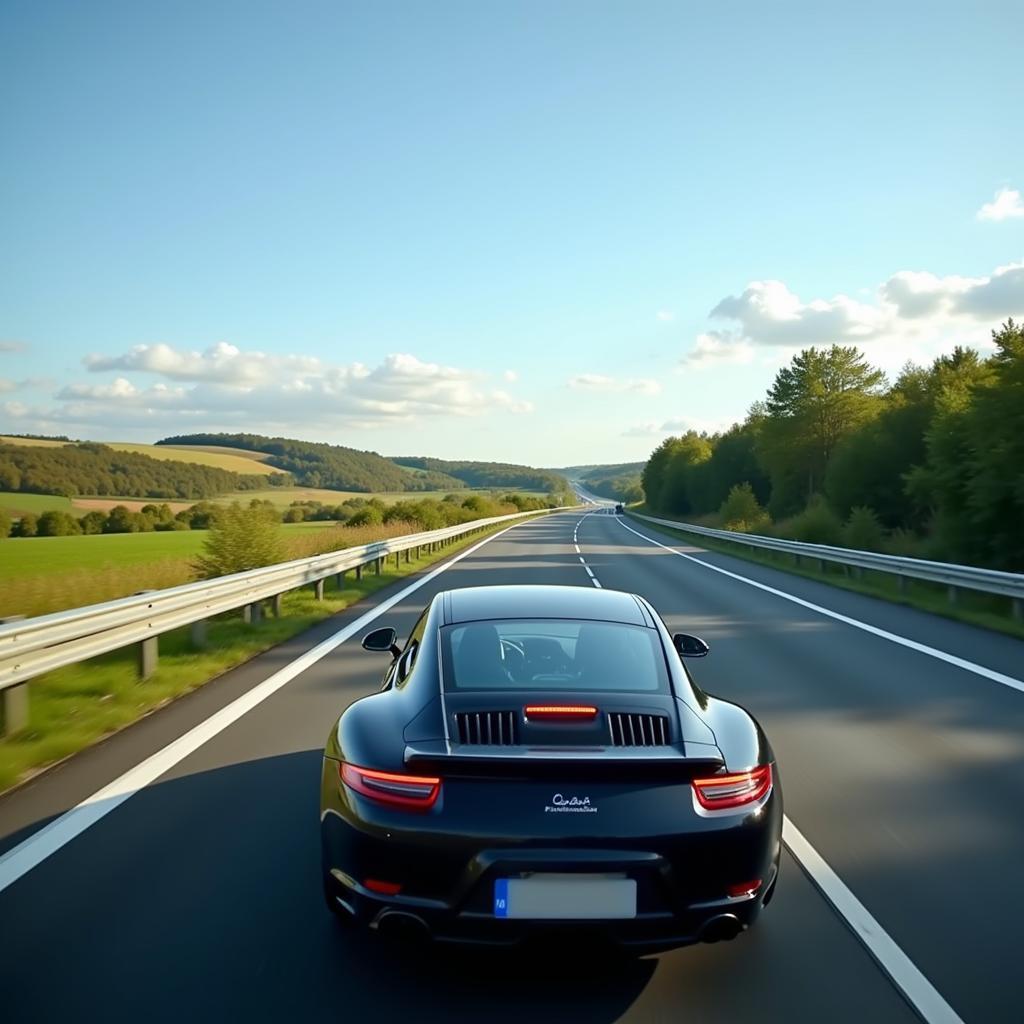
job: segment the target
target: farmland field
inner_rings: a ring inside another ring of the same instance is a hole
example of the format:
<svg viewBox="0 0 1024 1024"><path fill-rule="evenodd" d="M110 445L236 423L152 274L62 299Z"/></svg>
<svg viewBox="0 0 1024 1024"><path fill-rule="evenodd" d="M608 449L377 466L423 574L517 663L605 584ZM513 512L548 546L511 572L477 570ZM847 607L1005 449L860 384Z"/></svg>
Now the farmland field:
<svg viewBox="0 0 1024 1024"><path fill-rule="evenodd" d="M112 441L98 441L114 450L140 454L163 461L187 462L214 467L243 474L258 474L267 475L280 471L263 463L269 456L264 453L244 453L230 449L211 446L164 446ZM34 447L64 447L68 442L52 441L0 436L0 444Z"/></svg>

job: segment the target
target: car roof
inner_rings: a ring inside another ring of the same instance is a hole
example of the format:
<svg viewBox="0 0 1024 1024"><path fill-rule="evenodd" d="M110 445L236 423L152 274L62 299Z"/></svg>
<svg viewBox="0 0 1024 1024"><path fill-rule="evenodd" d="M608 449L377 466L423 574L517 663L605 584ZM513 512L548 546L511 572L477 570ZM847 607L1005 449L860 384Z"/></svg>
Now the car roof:
<svg viewBox="0 0 1024 1024"><path fill-rule="evenodd" d="M653 625L649 615L634 595L618 591L585 587L530 585L505 585L501 586L473 587L449 591L442 593L445 624L473 621L525 618L544 619L548 618L596 620L648 626Z"/></svg>

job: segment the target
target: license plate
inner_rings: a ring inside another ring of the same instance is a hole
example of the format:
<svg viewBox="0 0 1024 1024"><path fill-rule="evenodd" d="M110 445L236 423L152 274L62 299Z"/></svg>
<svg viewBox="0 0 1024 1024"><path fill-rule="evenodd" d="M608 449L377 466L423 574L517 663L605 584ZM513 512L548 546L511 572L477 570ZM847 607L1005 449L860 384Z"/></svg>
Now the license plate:
<svg viewBox="0 0 1024 1024"><path fill-rule="evenodd" d="M508 918L576 920L581 919L630 919L636 917L636 881L622 876L539 873L523 878L504 878L495 880L494 901L495 917Z"/></svg>

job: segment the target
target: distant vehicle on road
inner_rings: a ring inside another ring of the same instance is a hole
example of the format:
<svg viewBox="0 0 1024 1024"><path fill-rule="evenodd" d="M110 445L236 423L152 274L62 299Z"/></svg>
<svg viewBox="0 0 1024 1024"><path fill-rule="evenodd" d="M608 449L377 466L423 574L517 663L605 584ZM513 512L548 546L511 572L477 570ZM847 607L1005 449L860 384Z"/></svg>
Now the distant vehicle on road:
<svg viewBox="0 0 1024 1024"><path fill-rule="evenodd" d="M772 749L757 722L742 707L702 692L681 659L706 656L709 647L697 636L671 633L644 598L621 592L557 586L498 586L441 592L426 607L402 648L393 628L378 628L364 637L363 648L391 655L381 691L350 704L331 731L324 753L321 792L323 890L328 908L346 923L388 933L458 942L514 945L537 935L600 935L628 951L646 953L702 941L730 940L753 923L774 894L779 868L783 797Z"/></svg>
<svg viewBox="0 0 1024 1024"><path fill-rule="evenodd" d="M622 503L617 503L615 506L615 513L620 515L624 513L624 507Z"/></svg>

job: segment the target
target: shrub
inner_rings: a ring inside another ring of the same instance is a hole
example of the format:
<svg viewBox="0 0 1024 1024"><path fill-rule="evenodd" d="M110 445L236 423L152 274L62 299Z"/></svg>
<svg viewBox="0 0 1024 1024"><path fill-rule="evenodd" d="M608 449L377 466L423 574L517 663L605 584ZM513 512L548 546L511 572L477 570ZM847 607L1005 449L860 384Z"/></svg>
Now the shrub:
<svg viewBox="0 0 1024 1024"><path fill-rule="evenodd" d="M885 533L877 516L873 509L862 506L853 508L843 528L842 537L842 543L849 548L867 551L881 551L884 543Z"/></svg>
<svg viewBox="0 0 1024 1024"><path fill-rule="evenodd" d="M13 522L11 515L8 510L0 508L0 539L4 539L10 536L12 528Z"/></svg>
<svg viewBox="0 0 1024 1024"><path fill-rule="evenodd" d="M17 525L14 535L20 537L35 537L37 533L38 516L33 513L24 513L21 517Z"/></svg>
<svg viewBox="0 0 1024 1024"><path fill-rule="evenodd" d="M356 511L349 519L347 525L355 527L368 526L378 526L383 524L383 513L381 509L371 504L367 504Z"/></svg>
<svg viewBox="0 0 1024 1024"><path fill-rule="evenodd" d="M235 502L223 508L210 528L204 543L204 553L194 562L194 569L202 579L250 570L282 561L286 555L278 513L263 507L244 507Z"/></svg>
<svg viewBox="0 0 1024 1024"><path fill-rule="evenodd" d="M79 524L83 534L93 535L103 533L106 517L103 513L97 510L92 510L80 518Z"/></svg>
<svg viewBox="0 0 1024 1024"><path fill-rule="evenodd" d="M840 545L842 538L842 523L837 515L820 495L814 495L804 510L787 522L789 537L800 542L830 545Z"/></svg>
<svg viewBox="0 0 1024 1024"><path fill-rule="evenodd" d="M770 519L767 513L759 504L750 484L745 482L733 486L719 509L719 517L725 529L737 532L746 532L753 533L763 529L769 525Z"/></svg>
<svg viewBox="0 0 1024 1024"><path fill-rule="evenodd" d="M76 535L81 533L81 529L77 519L67 512L55 510L48 510L40 515L37 525L37 535L54 537Z"/></svg>

